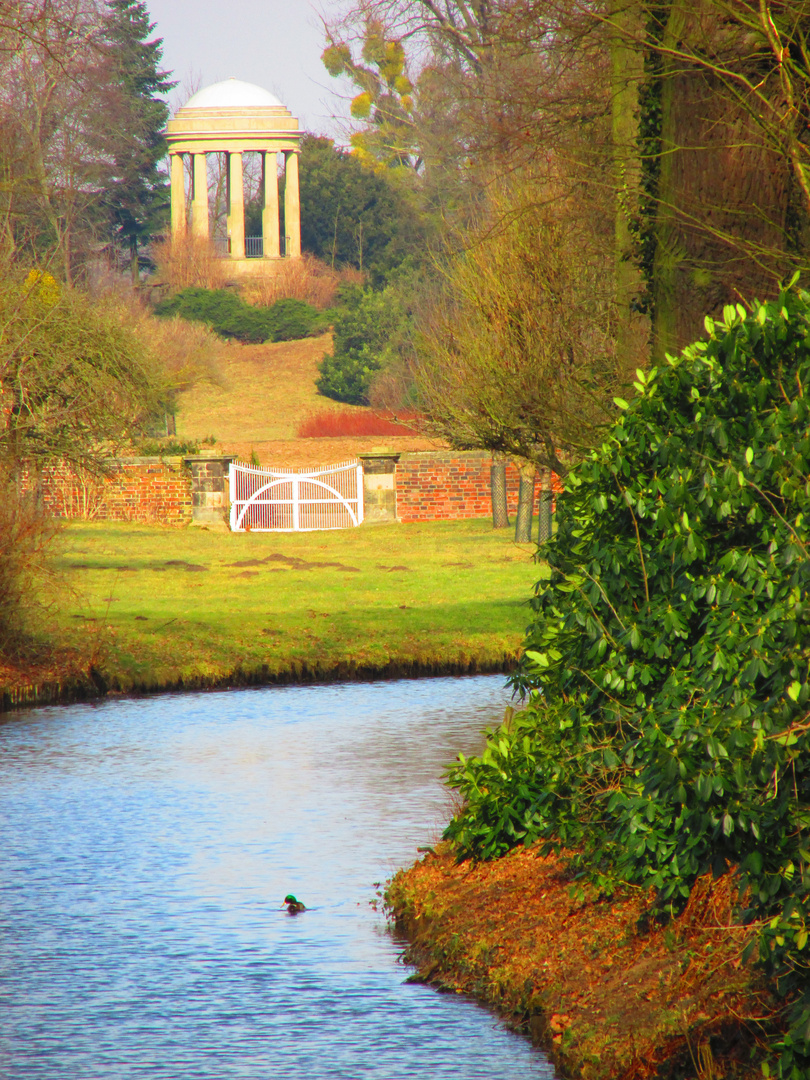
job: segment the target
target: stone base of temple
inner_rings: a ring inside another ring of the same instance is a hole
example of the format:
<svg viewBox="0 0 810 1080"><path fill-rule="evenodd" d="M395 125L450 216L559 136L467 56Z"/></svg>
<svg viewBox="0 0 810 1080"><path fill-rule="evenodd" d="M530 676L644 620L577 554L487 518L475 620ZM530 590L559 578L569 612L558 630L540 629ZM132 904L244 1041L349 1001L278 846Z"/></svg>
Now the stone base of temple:
<svg viewBox="0 0 810 1080"><path fill-rule="evenodd" d="M240 281L252 276L268 276L279 272L288 259L284 257L252 258L238 258L226 257L219 261L224 273L226 281Z"/></svg>

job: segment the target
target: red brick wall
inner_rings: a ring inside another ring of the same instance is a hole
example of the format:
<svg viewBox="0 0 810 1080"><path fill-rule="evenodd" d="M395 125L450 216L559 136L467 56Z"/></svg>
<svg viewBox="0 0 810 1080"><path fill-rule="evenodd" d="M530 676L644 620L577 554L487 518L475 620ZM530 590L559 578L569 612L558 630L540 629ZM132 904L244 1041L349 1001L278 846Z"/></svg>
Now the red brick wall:
<svg viewBox="0 0 810 1080"><path fill-rule="evenodd" d="M490 471L492 460L491 455L481 452L440 451L436 452L403 453L397 463L395 477L398 521L405 522L458 519L491 516ZM511 462L506 467L507 499L509 514L516 514L518 499L519 471ZM552 474L556 490L560 490L559 479Z"/></svg>
<svg viewBox="0 0 810 1080"><path fill-rule="evenodd" d="M62 465L47 467L39 481L43 502L47 509L57 517L93 520L125 521L183 526L190 522L192 503L190 473L183 467L181 458L142 457L114 459L109 462L113 472L109 477L100 479Z"/></svg>
<svg viewBox="0 0 810 1080"><path fill-rule="evenodd" d="M113 470L111 477L102 480L75 472L64 466L49 467L42 475L40 484L44 505L57 517L94 520L125 521L183 526L191 522L192 506L191 477L180 458L142 458L118 458L110 462ZM402 454L396 467L395 480L398 521L408 522L489 517L491 513L490 480L491 455L481 452L438 451ZM517 511L519 476L517 468L509 462L506 471L508 509L512 516ZM555 490L561 490L560 480L552 474Z"/></svg>

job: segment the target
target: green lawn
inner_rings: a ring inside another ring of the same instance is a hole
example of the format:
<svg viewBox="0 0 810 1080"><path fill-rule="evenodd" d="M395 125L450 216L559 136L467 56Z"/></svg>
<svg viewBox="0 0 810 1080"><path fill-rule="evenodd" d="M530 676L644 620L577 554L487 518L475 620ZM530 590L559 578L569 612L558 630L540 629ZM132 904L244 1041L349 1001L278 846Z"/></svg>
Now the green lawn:
<svg viewBox="0 0 810 1080"><path fill-rule="evenodd" d="M352 530L295 534L237 534L123 524L73 523L65 530L59 564L67 583L58 621L72 643L98 651L100 669L112 687L127 690L281 677L383 672L438 669L495 668L518 649L529 615L526 603L544 569L533 561L534 545L515 545L510 530L494 531L488 519L456 522L363 527Z"/></svg>

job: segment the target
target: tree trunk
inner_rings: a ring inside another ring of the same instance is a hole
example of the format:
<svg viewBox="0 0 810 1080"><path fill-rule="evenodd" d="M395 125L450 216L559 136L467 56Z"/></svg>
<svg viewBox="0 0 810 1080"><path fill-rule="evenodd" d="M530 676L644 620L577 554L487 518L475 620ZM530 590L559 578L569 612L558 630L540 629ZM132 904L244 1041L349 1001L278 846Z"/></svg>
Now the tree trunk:
<svg viewBox="0 0 810 1080"><path fill-rule="evenodd" d="M130 262L132 285L137 288L139 284L139 269L138 242L136 237L132 237L130 241Z"/></svg>
<svg viewBox="0 0 810 1080"><path fill-rule="evenodd" d="M670 0L661 16L659 44L651 43L660 53L660 140L653 266L653 363L661 364L667 352L674 354L704 333L704 316L719 317L725 305L756 297L762 301L776 294L779 280L790 276L791 264L789 232L790 165L750 103L740 97L727 72L737 72L766 84L759 67L754 70L749 36L742 25L726 19L724 5L715 0Z"/></svg>
<svg viewBox="0 0 810 1080"><path fill-rule="evenodd" d="M520 471L519 499L516 520L515 541L519 543L527 543L531 542L536 467L532 464L522 466Z"/></svg>
<svg viewBox="0 0 810 1080"><path fill-rule="evenodd" d="M632 371L639 365L646 335L646 322L636 311L642 283L635 250L636 244L632 229L639 216L641 173L641 158L638 144L639 126L639 87L644 75L644 19L640 0L611 0L610 24L612 138L615 194L615 217L614 228L616 268L615 272L616 294L619 317L617 352L623 370Z"/></svg>
<svg viewBox="0 0 810 1080"><path fill-rule="evenodd" d="M554 495L550 485L550 475L548 478L549 488L542 487L539 493L538 532L538 544L543 542L551 538L553 529L553 503Z"/></svg>
<svg viewBox="0 0 810 1080"><path fill-rule="evenodd" d="M660 101L661 128L658 191L658 206L656 218L656 247L653 265L653 288L654 306L652 362L659 365L664 359L665 353L676 351L677 313L677 283L679 266L684 256L676 220L677 195L675 191L676 119L676 70L680 65L667 54L667 50L676 50L681 42L685 27L685 14L680 0L672 0L662 40L663 68Z"/></svg>
<svg viewBox="0 0 810 1080"><path fill-rule="evenodd" d="M506 482L506 465L504 459L499 456L493 458L493 462L490 472L490 481L493 523L495 529L509 527Z"/></svg>

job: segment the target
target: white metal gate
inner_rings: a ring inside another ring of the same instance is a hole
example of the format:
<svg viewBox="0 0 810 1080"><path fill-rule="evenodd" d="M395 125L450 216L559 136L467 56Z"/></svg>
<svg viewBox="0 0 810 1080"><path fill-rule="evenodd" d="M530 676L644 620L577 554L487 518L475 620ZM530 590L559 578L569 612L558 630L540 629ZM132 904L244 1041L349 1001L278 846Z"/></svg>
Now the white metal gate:
<svg viewBox="0 0 810 1080"><path fill-rule="evenodd" d="M363 520L363 468L356 460L322 468L296 471L259 468L240 463L231 463L229 469L230 495L230 526L233 531L304 531L348 528L359 525Z"/></svg>

